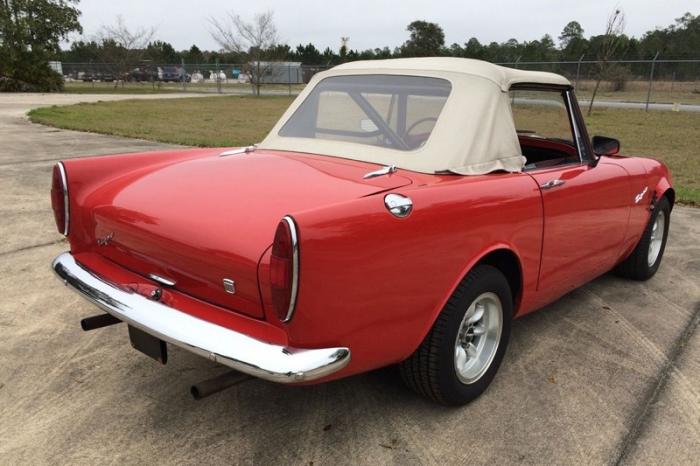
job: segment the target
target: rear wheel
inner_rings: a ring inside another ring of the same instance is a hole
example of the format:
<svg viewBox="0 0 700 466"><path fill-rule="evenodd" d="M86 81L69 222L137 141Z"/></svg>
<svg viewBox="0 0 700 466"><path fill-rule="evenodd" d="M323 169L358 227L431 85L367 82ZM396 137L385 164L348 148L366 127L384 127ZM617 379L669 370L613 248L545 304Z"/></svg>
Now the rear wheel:
<svg viewBox="0 0 700 466"><path fill-rule="evenodd" d="M641 281L650 279L655 274L659 267L664 253L670 222L670 203L666 197L663 197L656 203L648 224L639 242L629 257L616 267L615 273L623 277Z"/></svg>
<svg viewBox="0 0 700 466"><path fill-rule="evenodd" d="M505 353L510 333L510 324L512 312L512 300L511 291L505 276L496 268L485 264L476 267L465 277L441 312L429 333L414 354L399 365L403 380L414 391L437 402L448 405L462 405L478 397L489 385L498 369Z"/></svg>

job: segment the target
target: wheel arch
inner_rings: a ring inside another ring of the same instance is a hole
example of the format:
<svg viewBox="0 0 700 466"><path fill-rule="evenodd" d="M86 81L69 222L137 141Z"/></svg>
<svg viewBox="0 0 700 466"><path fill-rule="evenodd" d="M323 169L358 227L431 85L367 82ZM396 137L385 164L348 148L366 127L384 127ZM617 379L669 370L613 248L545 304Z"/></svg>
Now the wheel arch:
<svg viewBox="0 0 700 466"><path fill-rule="evenodd" d="M514 249L505 244L497 244L484 250L481 254L469 260L462 272L458 277L434 310L429 323L422 333L420 340L411 350L406 356L407 357L414 353L421 343L430 332L443 309L459 285L474 268L480 265L489 265L499 270L505 277L511 289L513 304L513 312L512 317L516 316L520 307L524 283L523 269L521 259Z"/></svg>
<svg viewBox="0 0 700 466"><path fill-rule="evenodd" d="M519 258L513 250L508 248L499 248L490 251L484 255L463 275L462 280L472 268L482 264L492 266L499 270L506 278L510 287L513 301L513 315L516 315L518 310L521 299L523 286L523 277L522 266Z"/></svg>
<svg viewBox="0 0 700 466"><path fill-rule="evenodd" d="M651 179L650 188L653 186L653 192L657 200L666 196L669 202L671 210L675 204L676 194L672 186L672 176L667 166L663 163L659 161L651 159L641 159L644 163L647 175Z"/></svg>
<svg viewBox="0 0 700 466"><path fill-rule="evenodd" d="M660 197L666 197L668 200L670 205L670 209L672 210L675 203L676 194L674 189L670 187L669 187L662 191L661 192Z"/></svg>
<svg viewBox="0 0 700 466"><path fill-rule="evenodd" d="M474 267L481 265L489 265L496 268L503 273L507 280L511 289L513 304L513 316L517 315L520 305L523 287L523 272L521 260L516 252L510 246L503 244L496 244L491 247L486 249L479 255L471 259L466 265L461 273L449 289L443 298L435 309L429 326L423 334L427 334L442 310L459 285Z"/></svg>

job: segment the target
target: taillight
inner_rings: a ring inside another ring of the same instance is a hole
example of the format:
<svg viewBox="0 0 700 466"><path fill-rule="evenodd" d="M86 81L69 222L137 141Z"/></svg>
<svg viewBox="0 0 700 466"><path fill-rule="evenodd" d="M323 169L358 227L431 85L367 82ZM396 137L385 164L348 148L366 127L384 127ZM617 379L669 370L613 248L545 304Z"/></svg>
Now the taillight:
<svg viewBox="0 0 700 466"><path fill-rule="evenodd" d="M287 322L291 319L295 307L299 275L299 256L297 231L293 218L286 216L278 223L272 247L270 267L270 279L272 295L272 301L275 312L281 321Z"/></svg>
<svg viewBox="0 0 700 466"><path fill-rule="evenodd" d="M69 225L69 210L68 193L67 180L65 168L61 162L59 162L53 166L51 196L52 207L57 228L59 232L64 235L68 235Z"/></svg>

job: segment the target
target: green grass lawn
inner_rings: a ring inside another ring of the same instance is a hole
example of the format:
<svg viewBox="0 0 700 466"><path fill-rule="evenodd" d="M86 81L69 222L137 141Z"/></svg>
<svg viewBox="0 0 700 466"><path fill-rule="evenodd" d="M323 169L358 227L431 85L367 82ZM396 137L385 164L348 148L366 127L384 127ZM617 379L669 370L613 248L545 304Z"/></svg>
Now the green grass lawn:
<svg viewBox="0 0 700 466"><path fill-rule="evenodd" d="M645 111L633 109L605 109L595 111L586 120L590 136L603 135L620 139L623 154L656 158L667 164L672 172L677 199L685 203L700 205L700 130L700 113L688 112Z"/></svg>
<svg viewBox="0 0 700 466"><path fill-rule="evenodd" d="M70 129L133 137L194 146L237 146L253 144L262 139L293 99L286 97L272 97L226 96L159 100L137 100L47 107L31 111L29 115L33 122ZM647 113L634 109L599 109L586 119L590 134L604 135L621 139L623 154L655 157L667 163L673 173L678 201L700 205L700 113L651 111Z"/></svg>
<svg viewBox="0 0 700 466"><path fill-rule="evenodd" d="M54 106L32 110L29 115L33 122L70 129L146 139L193 146L241 146L260 142L291 102L292 98L284 97L215 96L211 97L153 100L130 100L111 102L88 103L66 106Z"/></svg>

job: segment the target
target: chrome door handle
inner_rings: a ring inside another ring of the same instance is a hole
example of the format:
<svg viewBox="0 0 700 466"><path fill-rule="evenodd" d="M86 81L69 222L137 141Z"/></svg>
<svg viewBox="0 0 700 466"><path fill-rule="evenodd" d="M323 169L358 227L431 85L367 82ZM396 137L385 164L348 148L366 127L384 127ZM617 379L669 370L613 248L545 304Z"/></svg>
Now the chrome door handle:
<svg viewBox="0 0 700 466"><path fill-rule="evenodd" d="M556 180L551 180L540 185L541 190L542 189L549 189L560 186L566 183L565 182L565 181L558 179L554 179Z"/></svg>

